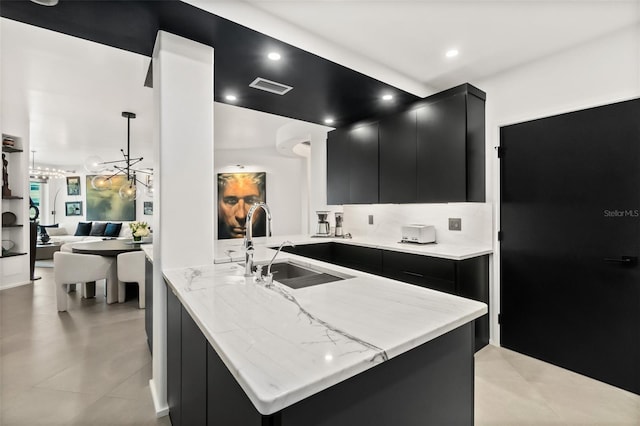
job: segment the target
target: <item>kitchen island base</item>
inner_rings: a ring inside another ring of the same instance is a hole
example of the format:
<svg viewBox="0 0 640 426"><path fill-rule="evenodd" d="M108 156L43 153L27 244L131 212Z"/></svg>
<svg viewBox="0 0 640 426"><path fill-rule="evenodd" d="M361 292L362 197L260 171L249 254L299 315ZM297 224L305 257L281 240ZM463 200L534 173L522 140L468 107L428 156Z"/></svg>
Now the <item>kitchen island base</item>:
<svg viewBox="0 0 640 426"><path fill-rule="evenodd" d="M450 332L293 405L271 415L264 416L259 413L211 346L207 344L207 417L209 425L284 426L306 425L311 426L351 426L359 424L371 424L404 426L433 424L474 425L474 336L473 323L468 323Z"/></svg>

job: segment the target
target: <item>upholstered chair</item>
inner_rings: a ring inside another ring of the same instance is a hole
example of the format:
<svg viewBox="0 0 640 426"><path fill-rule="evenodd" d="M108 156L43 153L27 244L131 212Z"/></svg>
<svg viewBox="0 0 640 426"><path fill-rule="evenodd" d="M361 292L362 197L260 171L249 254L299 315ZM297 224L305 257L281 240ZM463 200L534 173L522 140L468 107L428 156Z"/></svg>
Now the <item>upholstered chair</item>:
<svg viewBox="0 0 640 426"><path fill-rule="evenodd" d="M144 310L145 306L145 254L141 251L137 251L133 252L120 253L117 257L118 293L118 302L123 303L126 298L126 283L137 283L139 290L139 308Z"/></svg>
<svg viewBox="0 0 640 426"><path fill-rule="evenodd" d="M58 311L66 311L68 307L67 291L67 287L77 284L81 284L82 294L83 298L87 296L86 283L104 279L106 280L108 276L109 270L114 260L113 258L94 255L79 254L59 251L54 254L54 280L56 289L57 307ZM113 290L117 289L114 284L107 282L106 286L113 286Z"/></svg>

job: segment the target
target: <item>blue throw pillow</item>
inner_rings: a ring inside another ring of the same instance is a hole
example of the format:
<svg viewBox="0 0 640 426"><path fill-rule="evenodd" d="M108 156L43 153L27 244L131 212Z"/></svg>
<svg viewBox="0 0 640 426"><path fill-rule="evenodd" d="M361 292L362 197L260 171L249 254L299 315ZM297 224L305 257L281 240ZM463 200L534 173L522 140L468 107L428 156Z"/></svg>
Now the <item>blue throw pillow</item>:
<svg viewBox="0 0 640 426"><path fill-rule="evenodd" d="M122 225L122 223L112 223L110 222L106 224L106 227L103 235L106 237L118 237L120 233Z"/></svg>
<svg viewBox="0 0 640 426"><path fill-rule="evenodd" d="M92 226L91 233L90 231L90 236L102 236L104 235L107 224L106 222L94 222Z"/></svg>
<svg viewBox="0 0 640 426"><path fill-rule="evenodd" d="M92 226L92 222L79 222L75 233L74 236L89 236L91 231Z"/></svg>

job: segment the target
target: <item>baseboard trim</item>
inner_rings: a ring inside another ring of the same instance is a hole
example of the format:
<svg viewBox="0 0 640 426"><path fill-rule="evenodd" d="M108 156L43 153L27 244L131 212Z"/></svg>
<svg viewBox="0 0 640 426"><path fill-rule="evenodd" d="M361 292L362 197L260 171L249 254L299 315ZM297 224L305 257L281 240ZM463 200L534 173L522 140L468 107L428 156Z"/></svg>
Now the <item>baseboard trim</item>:
<svg viewBox="0 0 640 426"><path fill-rule="evenodd" d="M156 414L157 419L158 418L166 416L169 414L169 408L166 402L159 401L156 393L156 389L155 384L153 379L149 379L149 385Z"/></svg>
<svg viewBox="0 0 640 426"><path fill-rule="evenodd" d="M33 281L30 280L26 281L18 282L0 286L0 291L25 285L32 284L33 284Z"/></svg>

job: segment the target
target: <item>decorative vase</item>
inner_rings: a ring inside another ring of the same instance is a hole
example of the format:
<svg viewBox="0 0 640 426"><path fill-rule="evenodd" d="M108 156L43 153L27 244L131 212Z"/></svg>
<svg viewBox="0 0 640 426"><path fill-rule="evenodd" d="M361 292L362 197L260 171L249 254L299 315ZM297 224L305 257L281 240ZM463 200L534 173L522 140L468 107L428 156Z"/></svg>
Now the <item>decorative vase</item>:
<svg viewBox="0 0 640 426"><path fill-rule="evenodd" d="M133 241L136 242L141 242L142 237L140 236L133 236Z"/></svg>

